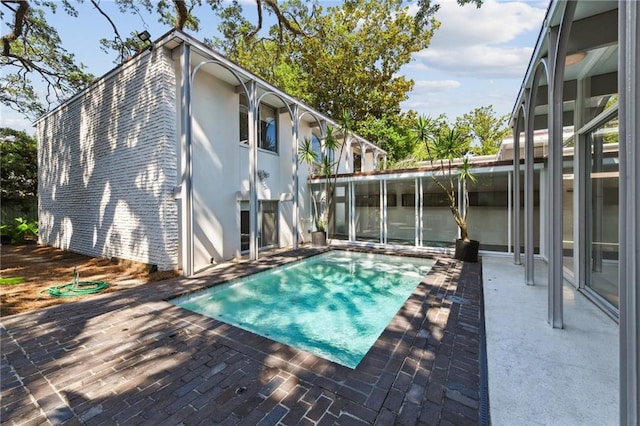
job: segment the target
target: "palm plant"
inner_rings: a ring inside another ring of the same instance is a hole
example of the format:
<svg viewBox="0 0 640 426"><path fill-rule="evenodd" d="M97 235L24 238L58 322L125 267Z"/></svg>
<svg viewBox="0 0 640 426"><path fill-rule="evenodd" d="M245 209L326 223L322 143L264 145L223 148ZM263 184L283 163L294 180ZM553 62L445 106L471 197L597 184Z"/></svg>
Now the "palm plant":
<svg viewBox="0 0 640 426"><path fill-rule="evenodd" d="M336 136L334 127L327 127L325 136L323 139L323 146L325 154L320 160L317 174L323 178L323 189L318 197L311 190L311 195L313 206L313 213L314 223L316 230L324 232L330 220L330 215L333 207L334 191L336 184L338 171L339 161L343 154L347 139L353 127L352 119L349 113L344 111L342 115L341 126L340 130L343 135L343 139L342 144ZM299 157L301 161L309 165L318 164L318 154L314 151L311 139L305 138L299 149ZM337 159L333 159L330 153L334 153L340 146L340 151Z"/></svg>
<svg viewBox="0 0 640 426"><path fill-rule="evenodd" d="M460 231L460 238L465 241L469 241L467 221L467 215L469 204L468 192L464 190L464 206L463 213L460 212L456 198L457 180L462 181L465 188L467 180L475 183L476 180L470 169L468 158L464 157L462 164L457 167L453 165L454 160L465 156L467 152L466 142L463 134L454 127L450 128L446 125L438 129L435 122L429 118L421 116L417 118L413 131L414 138L425 145L429 161L432 166L437 166L437 170L431 176L436 185L446 194L449 208ZM454 170L458 170L457 179L454 179Z"/></svg>

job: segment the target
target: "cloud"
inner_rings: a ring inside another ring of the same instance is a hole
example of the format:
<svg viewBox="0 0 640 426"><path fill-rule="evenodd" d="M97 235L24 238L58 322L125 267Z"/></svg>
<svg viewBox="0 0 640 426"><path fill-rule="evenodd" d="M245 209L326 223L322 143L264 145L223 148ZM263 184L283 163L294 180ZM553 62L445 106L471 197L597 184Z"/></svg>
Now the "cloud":
<svg viewBox="0 0 640 426"><path fill-rule="evenodd" d="M413 93L433 93L446 91L457 88L461 86L461 82L454 80L423 80L419 81L416 81L414 86Z"/></svg>
<svg viewBox="0 0 640 426"><path fill-rule="evenodd" d="M520 34L540 28L546 9L535 7L529 2L522 1L510 2L498 2L494 0L486 0L479 9L472 5L459 6L455 0L442 0L440 9L435 16L441 23L440 28L436 31L431 44L433 48L449 48L469 45L500 44L512 41Z"/></svg>
<svg viewBox="0 0 640 426"><path fill-rule="evenodd" d="M517 38L540 28L546 10L524 1L506 2L499 2L495 0L486 0L480 8L469 5L460 7L455 0L441 0L441 8L436 15L442 26L436 31L429 48L415 54L418 64L432 70L439 70L459 76L473 76L481 78L508 78L521 77L525 73L533 48L530 41L525 48Z"/></svg>
<svg viewBox="0 0 640 426"><path fill-rule="evenodd" d="M17 130L21 130L25 131L30 135L34 133L35 131L33 124L28 120L18 113L12 110L10 110L2 106L0 113L1 120L0 121L0 126L10 128Z"/></svg>
<svg viewBox="0 0 640 426"><path fill-rule="evenodd" d="M473 45L475 46L460 47L453 52L441 49L427 49L415 54L416 59L426 67L452 73L458 76L472 76L482 78L517 78L523 76L532 53L533 47L497 47L482 45Z"/></svg>

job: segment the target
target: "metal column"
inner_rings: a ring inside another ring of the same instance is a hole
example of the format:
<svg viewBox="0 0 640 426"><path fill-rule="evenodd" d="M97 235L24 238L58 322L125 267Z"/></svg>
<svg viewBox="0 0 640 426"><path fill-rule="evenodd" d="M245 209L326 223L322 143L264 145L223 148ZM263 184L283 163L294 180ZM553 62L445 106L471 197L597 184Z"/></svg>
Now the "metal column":
<svg viewBox="0 0 640 426"><path fill-rule="evenodd" d="M292 214L293 218L293 248L298 250L299 244L299 178L298 174L299 170L298 145L299 131L299 124L300 118L298 112L298 105L294 103L292 111L292 150L294 187L293 196L293 210Z"/></svg>
<svg viewBox="0 0 640 426"><path fill-rule="evenodd" d="M563 173L563 97L565 61L570 33L577 2L571 1L566 3L562 19L559 27L550 28L549 41L549 57L550 61L549 74L549 116L549 158L550 184L549 189L551 218L549 225L549 267L548 272L549 290L548 321L553 328L563 328L563 225L562 221Z"/></svg>
<svg viewBox="0 0 640 426"><path fill-rule="evenodd" d="M257 99L257 85L255 79L249 83L248 104L248 121L249 155L249 176L250 198L249 202L250 218L250 259L254 260L258 259L258 207L257 184L257 147L258 143L257 124L257 119L259 121Z"/></svg>
<svg viewBox="0 0 640 426"><path fill-rule="evenodd" d="M182 172L181 177L181 208L182 216L181 231L182 237L181 246L182 268L183 275L188 277L193 275L194 271L193 246L193 232L192 173L192 115L191 105L192 85L190 45L186 43L182 43L182 53L180 57L181 77L181 133L180 137Z"/></svg>
<svg viewBox="0 0 640 426"><path fill-rule="evenodd" d="M519 113L513 126L513 199L513 203L509 203L509 206L513 205L513 216L512 225L513 223L514 264L519 265L521 264L521 258L520 207L520 143L519 139L520 131L520 115ZM520 111L523 109L519 107Z"/></svg>
<svg viewBox="0 0 640 426"><path fill-rule="evenodd" d="M525 227L524 225L525 235L525 283L528 285L534 285L534 219L533 221L534 202L534 130L536 94L539 84L540 74L545 64L543 62L534 77L533 87L525 94L527 101L525 108L527 112L525 126L525 150L524 193L525 201L524 206L525 210L524 215Z"/></svg>
<svg viewBox="0 0 640 426"><path fill-rule="evenodd" d="M620 200L619 221L620 261L619 275L620 307L620 424L640 425L640 287L640 243L638 239L640 232L640 152L640 123L638 119L640 112L640 28L638 24L640 17L640 5L634 1L619 0L619 53L618 80L620 132L619 137L620 146L619 187Z"/></svg>

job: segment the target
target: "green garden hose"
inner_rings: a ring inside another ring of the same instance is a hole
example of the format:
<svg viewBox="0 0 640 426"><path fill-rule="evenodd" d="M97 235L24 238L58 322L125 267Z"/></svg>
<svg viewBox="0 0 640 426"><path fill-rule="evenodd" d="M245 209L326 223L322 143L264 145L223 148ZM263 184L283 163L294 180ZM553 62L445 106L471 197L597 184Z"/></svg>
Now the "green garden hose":
<svg viewBox="0 0 640 426"><path fill-rule="evenodd" d="M57 286L53 286L48 288L49 295L55 297L71 297L97 293L107 288L108 288L108 283L104 281L79 281Z"/></svg>

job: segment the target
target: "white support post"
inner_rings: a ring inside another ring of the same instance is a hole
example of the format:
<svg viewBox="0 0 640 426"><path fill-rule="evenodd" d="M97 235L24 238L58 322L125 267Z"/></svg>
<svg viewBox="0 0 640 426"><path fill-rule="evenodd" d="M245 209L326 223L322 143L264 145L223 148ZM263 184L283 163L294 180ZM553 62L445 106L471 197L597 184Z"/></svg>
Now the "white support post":
<svg viewBox="0 0 640 426"><path fill-rule="evenodd" d="M193 221L192 166L192 120L191 99L193 82L191 72L191 58L190 45L186 43L182 43L182 53L180 57L181 77L181 134L180 138L182 171L181 176L181 211L182 215L181 232L182 241L181 242L182 272L185 277L193 276L194 270L193 245Z"/></svg>
<svg viewBox="0 0 640 426"><path fill-rule="evenodd" d="M298 250L299 244L299 232L300 228L299 223L299 162L298 154L299 124L300 119L298 111L298 104L294 104L292 110L293 125L292 128L292 153L293 163L292 167L294 192L293 190L293 210L292 214L293 226L293 248Z"/></svg>
<svg viewBox="0 0 640 426"><path fill-rule="evenodd" d="M414 202L415 218L414 216L415 224L415 247L421 247L421 241L422 223L421 219L422 215L421 197L422 179L417 177L414 182L415 193L414 196Z"/></svg>
<svg viewBox="0 0 640 426"><path fill-rule="evenodd" d="M386 244L387 240L387 230L386 226L387 220L386 221L387 209L386 180L380 180L379 186L380 190L381 197L380 202L381 209L380 210L380 243Z"/></svg>
<svg viewBox="0 0 640 426"><path fill-rule="evenodd" d="M255 79L249 83L248 104L248 127L249 149L249 163L250 209L250 260L258 260L258 207L257 184L257 168L258 122L259 121L257 99L257 85Z"/></svg>
<svg viewBox="0 0 640 426"><path fill-rule="evenodd" d="M520 114L516 117L513 128L513 182L509 181L510 184L513 183L513 203L509 202L509 207L513 206L513 219L511 223L513 224L513 229L514 265L521 265L521 234L520 230L521 226L520 209L520 130ZM509 244L511 244L511 238L509 238ZM523 107L518 110L522 111Z"/></svg>
<svg viewBox="0 0 640 426"><path fill-rule="evenodd" d="M549 39L549 89L548 94L549 112L548 116L549 130L550 208L551 215L549 233L549 246L550 250L548 274L549 287L548 308L548 322L554 328L563 328L563 225L562 221L563 173L563 94L565 61L571 28L577 3L567 1L559 27L550 28Z"/></svg>
<svg viewBox="0 0 640 426"><path fill-rule="evenodd" d="M534 82L533 87L526 92L526 100L525 111L527 111L525 126L525 159L524 182L524 195L525 199L524 206L525 236L524 240L525 244L525 281L526 285L534 285L534 220L533 216L534 212L534 139L535 101L540 77L537 72L534 78Z"/></svg>

